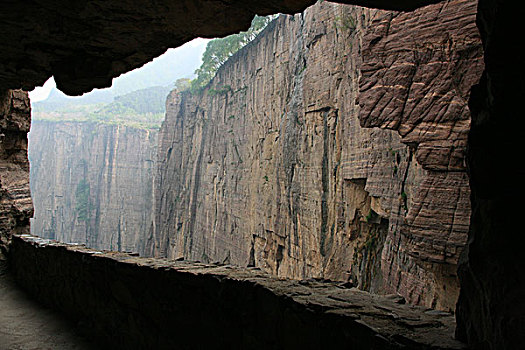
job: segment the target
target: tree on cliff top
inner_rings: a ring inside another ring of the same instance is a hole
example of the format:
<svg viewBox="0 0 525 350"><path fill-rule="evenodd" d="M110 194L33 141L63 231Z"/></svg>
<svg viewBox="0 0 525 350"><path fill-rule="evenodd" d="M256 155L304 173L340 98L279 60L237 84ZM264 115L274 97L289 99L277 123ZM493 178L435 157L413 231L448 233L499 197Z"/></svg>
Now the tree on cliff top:
<svg viewBox="0 0 525 350"><path fill-rule="evenodd" d="M250 27L247 31L225 37L212 40L208 43L202 59L202 65L194 72L198 77L191 81L191 91L196 92L205 87L215 75L217 71L227 60L231 56L255 38L272 20L276 18L276 15L264 16L266 17L255 16Z"/></svg>

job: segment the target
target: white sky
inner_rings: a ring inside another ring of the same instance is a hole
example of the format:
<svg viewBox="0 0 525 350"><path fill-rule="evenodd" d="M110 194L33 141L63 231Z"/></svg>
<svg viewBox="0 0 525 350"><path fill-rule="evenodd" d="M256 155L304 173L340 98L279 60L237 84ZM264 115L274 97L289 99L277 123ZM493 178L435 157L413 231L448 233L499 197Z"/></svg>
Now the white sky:
<svg viewBox="0 0 525 350"><path fill-rule="evenodd" d="M29 96L31 101L34 102L45 100L48 96L50 92L56 85L53 77L51 77L45 83L42 87L37 87L33 90L29 92Z"/></svg>
<svg viewBox="0 0 525 350"><path fill-rule="evenodd" d="M40 87L36 87L34 90L29 92L30 101L35 102L45 100L48 96L50 92L56 85L53 77L47 80L44 85ZM167 51L177 50L183 47L195 47L200 45L204 42L209 41L209 39L197 38L185 44L179 48L170 49ZM140 69L144 67L139 68Z"/></svg>

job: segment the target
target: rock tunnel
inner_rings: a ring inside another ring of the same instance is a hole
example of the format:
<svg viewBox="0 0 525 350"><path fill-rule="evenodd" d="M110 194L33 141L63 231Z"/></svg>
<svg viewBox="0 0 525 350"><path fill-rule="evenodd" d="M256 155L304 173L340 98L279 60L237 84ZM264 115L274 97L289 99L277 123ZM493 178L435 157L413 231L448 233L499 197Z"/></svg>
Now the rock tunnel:
<svg viewBox="0 0 525 350"><path fill-rule="evenodd" d="M303 305L313 304L301 286L285 287L276 282L271 283L255 273L242 278L260 283L284 298L276 298L265 289L251 290L235 276L246 272L215 270L213 277L206 275L205 266L179 266L173 271L153 261L131 264L133 257L116 255L102 256L89 251L48 244L26 236L32 211L28 185L27 134L30 127L29 104L25 93L54 76L59 89L70 95L77 95L95 88L110 86L112 78L142 65L172 47L176 47L196 37L214 37L227 35L247 28L254 14L293 13L303 10L314 1L225 2L203 1L156 1L146 5L139 1L85 1L66 3L62 1L45 0L28 4L11 1L1 3L2 59L0 65L1 160L0 209L0 253L11 261L20 284L33 292L38 298L74 317L75 294L92 288L92 284L83 285L81 281L94 283L94 276L121 276L121 280L104 286L117 295L117 305L136 311L119 315L97 314L91 317L101 322L95 329L109 339L108 333L118 330L120 344L167 344L153 340L156 328L166 330L166 325L180 329L189 336L169 344L191 349L191 339L200 333L190 328L183 318L200 311L189 307L181 307L184 317L173 321L151 306L148 316L155 321L148 325L139 316L144 299L167 298L153 293L163 288L146 288L164 278L177 290L177 285L195 286L212 292L188 296L188 291L178 290L178 297L198 303L205 298L209 304L221 303L222 298L235 298L248 305L280 305L277 310L287 310L278 317L289 319L284 329L270 330L264 328L275 316L270 312L253 321L254 310L247 311L237 323L223 316L233 311L225 304L204 328L213 330L205 344L220 347L232 345L252 347L280 345L284 348L308 347L323 339L335 338L341 347L350 343L360 348L399 346L451 348L457 345L440 343L422 345L410 342L425 335L435 320L426 319L411 328L421 327L419 335L395 336L404 333L393 325L376 325L389 330L381 332L364 331L352 316L342 319L319 308L308 313L292 302L283 289L292 288L292 295L304 296ZM521 19L514 5L496 0L480 0L478 4L477 24L483 42L485 70L479 83L472 87L469 104L472 120L468 143L467 167L470 181L472 209L468 243L459 265L460 296L456 309L456 337L474 349L516 349L523 346L525 330L525 264L519 243L523 231L520 221L520 200L525 191L522 180L525 173L522 154L524 129L520 100L525 92L524 57L519 53L523 43ZM371 7L408 11L436 1L406 0L393 3L381 0L341 2ZM46 277L60 264L69 267L51 289ZM233 332L221 339L220 328L212 322L222 322L231 328L246 330L236 339ZM93 289L84 307L89 309L107 299ZM304 329L318 336L312 343L286 343L291 339L299 339ZM257 336L258 328L276 335L264 344ZM321 292L331 301L338 301L337 292ZM334 336L333 329L347 329L345 336ZM145 283L131 292L134 281L139 278ZM67 279L79 282L76 288L68 287ZM361 302L366 305L374 303L363 296ZM136 343L136 334L147 334ZM69 299L63 297L64 290L71 294ZM188 270L196 280L188 279Z"/></svg>

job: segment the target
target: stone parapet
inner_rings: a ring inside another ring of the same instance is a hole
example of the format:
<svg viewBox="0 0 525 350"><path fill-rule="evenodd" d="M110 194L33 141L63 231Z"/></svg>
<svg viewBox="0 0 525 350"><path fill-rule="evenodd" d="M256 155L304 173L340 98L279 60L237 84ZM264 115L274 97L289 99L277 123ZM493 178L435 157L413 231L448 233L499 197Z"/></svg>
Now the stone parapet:
<svg viewBox="0 0 525 350"><path fill-rule="evenodd" d="M462 349L462 344L453 340L454 318L451 314L409 305L399 296L376 296L338 283L309 280L299 281L275 278L257 269L139 257L123 253L92 250L80 245L69 245L28 235L18 235L13 238L11 268L18 283L41 302L61 311L73 319L80 321L86 332L105 346L131 349L142 348L201 348L300 349L321 348L329 345L334 348L385 349L430 349Z"/></svg>

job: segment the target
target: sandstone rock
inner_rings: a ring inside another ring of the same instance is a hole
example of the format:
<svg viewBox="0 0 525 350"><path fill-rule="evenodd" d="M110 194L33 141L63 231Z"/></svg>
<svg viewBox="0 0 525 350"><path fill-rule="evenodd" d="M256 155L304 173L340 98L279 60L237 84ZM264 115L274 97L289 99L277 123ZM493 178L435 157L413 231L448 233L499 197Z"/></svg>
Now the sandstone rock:
<svg viewBox="0 0 525 350"><path fill-rule="evenodd" d="M388 241L394 245L382 254L388 264L383 264L383 272L398 288L392 290L408 296L412 301L428 293L429 285L422 281L434 279L433 295L445 295L448 300L455 300L458 292L455 274L456 265L468 232L470 209L468 183L465 166L465 155L470 119L467 105L471 86L479 80L483 67L481 45L474 19L476 8L476 1L454 1L428 7L435 10L419 9L409 16L403 13L379 17L372 24L364 39L362 72L359 99L360 109L359 118L362 126L397 130L401 137L401 142L410 146L412 163L406 172L403 192L407 211L398 220L398 228L389 231ZM443 304L443 299L433 298L431 305L442 304L453 310L454 303ZM411 263L407 264L406 255L410 256Z"/></svg>
<svg viewBox="0 0 525 350"><path fill-rule="evenodd" d="M474 23L475 2L458 0L421 9L409 15L326 3L319 4L294 17L282 17L272 24L252 43L232 57L219 71L212 83L202 95L172 93L168 99L167 117L159 136L159 168L155 183L156 217L146 253L172 258L180 256L205 262L229 260L233 264L258 267L279 276L303 279L312 277L354 282L362 289L382 293L399 293L411 302L453 311L458 291L455 270L459 253L465 243L469 217L468 186L463 162L466 134L468 130L468 86L476 81L482 69L480 43ZM418 88L408 97L412 120L394 105L378 107L383 95L387 101L397 101L398 92L388 98L388 92L409 89L413 81ZM412 80L384 68L389 66L411 67L415 72ZM416 47L427 55L423 59L413 46L408 56L406 46L434 38L431 49ZM431 84L437 64L443 83L437 86ZM454 106L446 109L428 110L439 104ZM359 92L360 106L354 104ZM459 22L452 26L444 25L450 21Z"/></svg>
<svg viewBox="0 0 525 350"><path fill-rule="evenodd" d="M5 90L0 92L0 260L4 260L8 250L8 246L12 235L16 233L29 233L29 219L32 215L33 211L30 195L29 184L29 163L27 159L27 133L30 126L30 106L27 93L19 90Z"/></svg>
<svg viewBox="0 0 525 350"><path fill-rule="evenodd" d="M132 252L142 252L145 235L151 223L153 170L156 157L157 131L124 126L99 124L92 122L58 122L34 120L30 135L31 186L35 208L35 215L31 225L31 233L45 238L56 239L64 242L83 243L93 248Z"/></svg>
<svg viewBox="0 0 525 350"><path fill-rule="evenodd" d="M516 244L522 231L522 222L516 219L522 211L520 207L508 204L521 201L523 190L523 162L516 162L522 152L521 85L524 80L522 56L516 54L523 45L521 15L514 3L491 0L480 0L478 20L486 46L486 73L472 105L476 107L474 126L469 147L472 151L469 161L471 182L475 189L473 196L474 211L470 239L472 246L464 261L464 271L462 287L464 292L460 314L463 335L473 343L512 348L524 343L518 335L525 334L508 310L519 310L517 301L523 300L523 262L520 245ZM64 2L38 1L39 5L9 1L0 3L0 27L4 36L0 66L0 84L12 88L20 87L18 75L26 82L27 90L39 84L59 70L60 66L47 64L52 61L69 62L70 72L77 71L85 77L84 92L98 84L101 78L84 76L89 67L82 69L82 65L70 59L76 54L82 59L90 56L83 44L91 41L82 37L95 38L103 25L90 25L99 22L83 21L82 16L62 8L70 6ZM56 47L47 28L54 28L57 21L56 13L67 28L77 21L82 26L79 30L62 32L68 37L61 37L64 46ZM105 1L101 8L107 3L113 10L100 12L116 16L108 20L107 27L122 20L115 28L128 26L125 18L136 19L114 8L115 1ZM363 3L370 6L396 6L407 11L409 6L422 4L413 2L377 0ZM129 40L127 48L138 51L137 57L142 56L144 62L154 55L146 48L139 49L140 40ZM101 52L112 52L108 57L117 65L119 50L111 50L118 40L105 40ZM130 33L144 32L144 26L129 25ZM164 42L154 39L146 47L162 47ZM145 28L155 31L148 16L138 16L150 25ZM139 8L131 6L126 8L140 14L144 2L140 2ZM253 8L261 6L261 2L241 3ZM73 72L67 84L73 84L76 77ZM67 48L76 45L76 49L70 53ZM157 32L165 33L169 24ZM79 91L79 85L67 91ZM93 62L104 57L91 57ZM22 219L20 227L28 227ZM123 63L128 69L135 65ZM223 3L216 9L225 10ZM232 17L227 20L233 22L238 18ZM134 33L125 38L136 38ZM516 341L512 345L505 341ZM514 295L507 295L510 289ZM200 11L207 6L199 6ZM224 24L217 21L219 27Z"/></svg>

